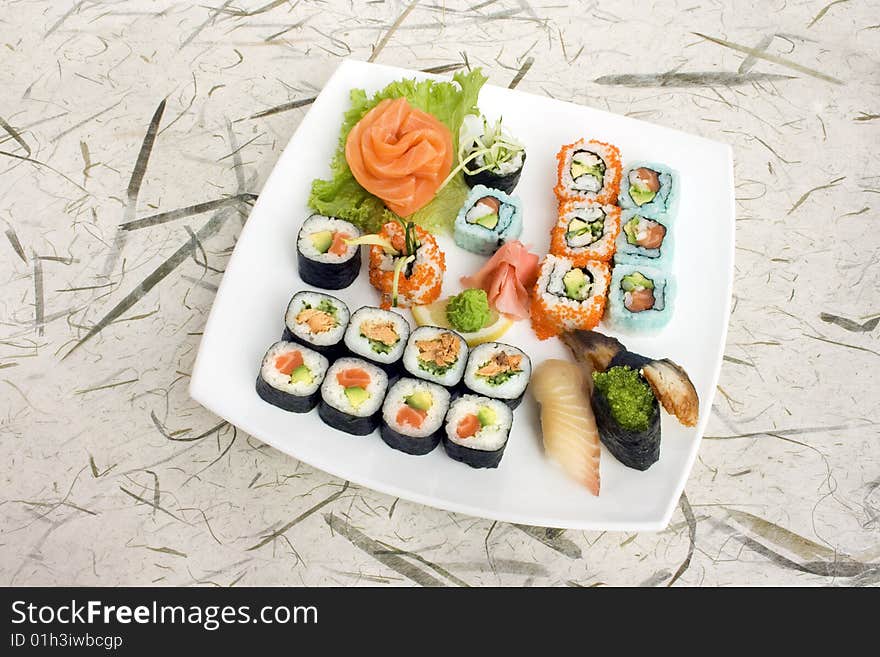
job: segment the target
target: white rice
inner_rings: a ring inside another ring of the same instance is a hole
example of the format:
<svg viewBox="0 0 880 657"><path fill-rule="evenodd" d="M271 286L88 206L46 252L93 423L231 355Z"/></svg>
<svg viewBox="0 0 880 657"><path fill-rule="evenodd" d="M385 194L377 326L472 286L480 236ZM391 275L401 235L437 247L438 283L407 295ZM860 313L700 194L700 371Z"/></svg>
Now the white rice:
<svg viewBox="0 0 880 657"><path fill-rule="evenodd" d="M446 430L447 436L453 443L473 449L484 451L495 451L502 448L507 442L513 419L513 414L509 407L501 401L476 395L464 395L453 402L446 417ZM496 414L496 423L482 428L473 436L469 438L459 438L457 432L458 424L465 416L476 413L482 406L489 406Z"/></svg>
<svg viewBox="0 0 880 657"><path fill-rule="evenodd" d="M528 384L531 374L531 365L529 357L520 349L511 345L495 342L491 343L485 343L473 348L469 356L464 378L465 383L472 391L497 399L516 399L523 393ZM511 355L523 356L520 365L521 371L513 375L503 383L496 386L489 383L485 377L479 376L476 372L488 361L492 359L501 351Z"/></svg>
<svg viewBox="0 0 880 657"><path fill-rule="evenodd" d="M295 343L280 341L271 346L264 357L261 368L261 378L276 389L289 394L299 396L308 396L315 392L324 379L329 363L324 356ZM275 368L275 359L279 356L290 351L299 351L303 357L303 363L311 372L313 379L311 383L303 382L292 383L289 375L283 374Z"/></svg>
<svg viewBox="0 0 880 657"><path fill-rule="evenodd" d="M412 332L403 355L404 368L413 376L448 387L455 386L461 379L466 366L468 349L466 341L459 334L452 330L433 326L422 326ZM421 366L419 360L419 348L415 345L417 341L436 339L441 333L450 333L456 337L459 343L458 359L441 375L437 375Z"/></svg>
<svg viewBox="0 0 880 657"><path fill-rule="evenodd" d="M360 358L340 358L331 365L321 386L321 395L324 402L342 412L359 417L366 417L372 415L378 411L382 404L388 384L387 377L384 371ZM361 368L369 373L371 381L366 390L371 396L355 410L345 393L345 389L338 383L337 374L341 371L351 367Z"/></svg>
<svg viewBox="0 0 880 657"><path fill-rule="evenodd" d="M352 352L369 360L381 363L396 363L400 358L405 348L410 332L410 326L405 318L393 311L388 311L373 307L366 306L355 311L351 317L348 328L345 332L344 341L347 348ZM361 326L366 322L381 322L388 321L393 322L399 339L392 347L388 353L381 353L374 351L368 338L361 334Z"/></svg>
<svg viewBox="0 0 880 657"><path fill-rule="evenodd" d="M563 304L575 310L583 304L591 304L596 293L604 289L606 284L604 276L593 271L590 264L583 268L592 276L592 282L588 290L584 291L584 299L580 301L568 298L565 293L565 288L563 280L564 275L573 268L572 262L566 258L554 256L547 254L545 262L541 269L537 285L537 289L541 291L542 296L549 305Z"/></svg>
<svg viewBox="0 0 880 657"><path fill-rule="evenodd" d="M348 324L350 313L346 305L341 301L332 296L320 293L307 291L301 291L292 297L285 315L285 322L288 329L297 337L317 346L329 346L339 343ZM323 300L328 300L336 309L337 326L320 333L312 333L307 323L297 323L296 318L305 307L317 308Z"/></svg>
<svg viewBox="0 0 880 657"><path fill-rule="evenodd" d="M441 426L449 406L450 394L446 389L439 385L412 378L401 378L388 391L383 407L383 419L394 430L405 435L417 438L427 437L437 431ZM406 403L405 398L417 392L428 392L432 397L433 403L428 411L421 428L417 429L408 424L400 425L396 419L399 409Z"/></svg>
<svg viewBox="0 0 880 657"><path fill-rule="evenodd" d="M346 232L354 238L362 236L360 230L352 224L340 219L318 215L312 215L304 221L299 233L297 245L299 252L312 261L324 263L340 263L350 260L358 251L359 245L349 245L342 256L338 256L331 253L319 253L314 246L310 236L314 233L326 230L333 232Z"/></svg>

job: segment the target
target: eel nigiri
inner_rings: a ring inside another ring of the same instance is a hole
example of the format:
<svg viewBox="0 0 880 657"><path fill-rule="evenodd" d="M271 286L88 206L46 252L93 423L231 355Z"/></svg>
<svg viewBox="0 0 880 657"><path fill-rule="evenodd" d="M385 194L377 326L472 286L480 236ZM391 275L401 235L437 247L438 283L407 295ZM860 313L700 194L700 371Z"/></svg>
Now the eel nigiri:
<svg viewBox="0 0 880 657"><path fill-rule="evenodd" d="M530 388L541 407L541 421L544 447L548 455L560 464L565 472L583 485L594 495L598 495L600 487L600 438L590 401L589 391L590 381L576 364L564 360L551 359L542 363L534 372Z"/></svg>

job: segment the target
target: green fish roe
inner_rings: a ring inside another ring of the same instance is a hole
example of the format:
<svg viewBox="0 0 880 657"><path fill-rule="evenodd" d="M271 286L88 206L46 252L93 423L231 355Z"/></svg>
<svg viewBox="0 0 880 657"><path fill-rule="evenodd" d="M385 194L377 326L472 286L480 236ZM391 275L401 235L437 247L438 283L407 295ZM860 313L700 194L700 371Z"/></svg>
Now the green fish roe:
<svg viewBox="0 0 880 657"><path fill-rule="evenodd" d="M654 409L654 395L648 384L644 382L638 372L627 366L616 366L605 372L596 372L592 374L596 387L607 399L614 420L622 427L631 431L643 431L648 428Z"/></svg>

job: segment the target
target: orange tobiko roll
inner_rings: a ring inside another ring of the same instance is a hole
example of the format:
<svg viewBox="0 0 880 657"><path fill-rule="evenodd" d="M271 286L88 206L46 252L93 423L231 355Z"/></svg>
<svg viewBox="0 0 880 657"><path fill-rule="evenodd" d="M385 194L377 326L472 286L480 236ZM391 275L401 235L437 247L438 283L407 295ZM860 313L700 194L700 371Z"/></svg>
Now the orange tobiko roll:
<svg viewBox="0 0 880 657"><path fill-rule="evenodd" d="M560 202L557 222L551 232L550 254L567 257L577 266L584 266L588 260L610 261L616 250L616 240L621 229L620 208L615 205L602 204L582 199Z"/></svg>
<svg viewBox="0 0 880 657"><path fill-rule="evenodd" d="M351 130L345 143L345 158L355 178L362 187L382 200L388 209L402 217L411 215L431 201L450 172L453 160L453 138L449 128L432 115L411 106L406 99L402 98L383 100L366 114Z"/></svg>
<svg viewBox="0 0 880 657"><path fill-rule="evenodd" d="M595 140L587 141L582 139L570 144L563 146L557 154L557 183L553 190L560 202L578 199L585 199L604 204L616 204L621 184L621 165L620 152L616 146Z"/></svg>
<svg viewBox="0 0 880 657"><path fill-rule="evenodd" d="M445 257L431 234L412 223L390 222L384 224L377 237L384 245L373 244L370 248L369 277L371 284L382 293L381 307L385 309L396 307L404 308L432 303L440 296L445 268Z"/></svg>
<svg viewBox="0 0 880 657"><path fill-rule="evenodd" d="M532 326L539 339L543 340L571 330L590 330L597 326L603 315L607 298L611 275L609 264L599 261L588 261L582 266L577 266L567 258L547 255L541 265L539 277L534 287L530 311Z"/></svg>

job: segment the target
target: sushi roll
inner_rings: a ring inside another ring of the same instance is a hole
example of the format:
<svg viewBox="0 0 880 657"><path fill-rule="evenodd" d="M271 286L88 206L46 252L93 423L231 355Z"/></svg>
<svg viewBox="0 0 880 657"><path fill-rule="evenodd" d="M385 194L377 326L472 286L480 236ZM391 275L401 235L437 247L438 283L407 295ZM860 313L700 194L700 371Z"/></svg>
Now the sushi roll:
<svg viewBox="0 0 880 657"><path fill-rule="evenodd" d="M365 236L363 240L370 239L369 279L372 285L382 294L381 306L384 310L393 307L405 308L416 305L425 305L433 302L440 296L445 268L445 256L430 233L411 222L405 223L395 221L386 223L377 235Z"/></svg>
<svg viewBox="0 0 880 657"><path fill-rule="evenodd" d="M619 150L615 146L594 140L586 141L582 139L574 143L563 146L557 155L557 183L553 190L560 202L575 199L592 200L601 204L614 204L620 191L621 167Z"/></svg>
<svg viewBox="0 0 880 657"><path fill-rule="evenodd" d="M281 341L272 345L264 356L259 374L256 380L256 391L261 399L284 410L299 413L308 412L317 405L320 395L318 391L329 365L327 358L312 350L288 341Z"/></svg>
<svg viewBox="0 0 880 657"><path fill-rule="evenodd" d="M507 443L513 420L512 410L501 401L476 395L466 394L453 401L446 416L443 444L445 450L451 458L475 468L497 468L501 460Z"/></svg>
<svg viewBox="0 0 880 657"><path fill-rule="evenodd" d="M468 347L464 338L453 330L432 326L422 326L412 332L403 356L403 364L406 371L412 376L450 388L456 386L462 378L467 362Z"/></svg>
<svg viewBox="0 0 880 657"><path fill-rule="evenodd" d="M380 367L390 374L396 373L410 333L410 326L406 319L393 311L366 306L353 313L344 337L345 346L353 355L363 358Z"/></svg>
<svg viewBox="0 0 880 657"><path fill-rule="evenodd" d="M459 158L463 163L464 180L469 187L485 186L510 194L518 183L524 166L526 155L523 145L513 138L502 125L501 118L491 125L485 117L469 114L463 119L459 142Z"/></svg>
<svg viewBox="0 0 880 657"><path fill-rule="evenodd" d="M480 344L471 350L463 379L464 385L467 390L476 394L500 400L507 404L511 409L515 409L521 403L531 375L531 361L525 352L514 346L496 342Z"/></svg>
<svg viewBox="0 0 880 657"><path fill-rule="evenodd" d="M659 459L660 452L661 430L659 405L650 385L646 382L638 370L624 365L612 367L605 372L594 372L592 376L594 381L591 403L595 415L601 441L620 462L629 467L639 470L646 470Z"/></svg>
<svg viewBox="0 0 880 657"><path fill-rule="evenodd" d="M618 329L645 330L659 329L667 324L673 313L674 281L671 275L649 266L624 264L619 264L614 267L610 285L608 305L608 318L610 325Z"/></svg>
<svg viewBox="0 0 880 657"><path fill-rule="evenodd" d="M329 367L320 390L319 415L324 422L335 429L356 435L367 435L378 427L380 415L380 410L388 385L388 377L382 369L362 359L345 357L339 359Z"/></svg>
<svg viewBox="0 0 880 657"><path fill-rule="evenodd" d="M356 244L350 244L346 241L360 237L360 230L351 223L336 218L313 214L304 221L299 233L297 242L298 268L300 277L306 284L325 289L340 289L348 287L359 274L361 263L360 247Z"/></svg>
<svg viewBox="0 0 880 657"><path fill-rule="evenodd" d="M496 252L505 242L517 239L522 232L522 208L519 198L509 196L502 191L477 184L472 189L454 221L454 240L457 245L466 250L482 255L490 255Z"/></svg>
<svg viewBox="0 0 880 657"><path fill-rule="evenodd" d="M450 403L450 392L441 386L414 378L403 378L390 387L383 404L380 434L385 443L394 449L413 455L424 455L433 450L441 440L444 420Z"/></svg>
<svg viewBox="0 0 880 657"><path fill-rule="evenodd" d="M541 265L538 279L533 290L531 305L531 319L533 328L539 338L543 340L565 331L577 329L587 330L597 326L603 315L611 276L608 264L600 261L588 261L581 267L576 266L570 259L548 254Z"/></svg>
<svg viewBox="0 0 880 657"><path fill-rule="evenodd" d="M285 327L282 339L299 343L331 358L338 353L340 345L349 322L350 312L345 303L335 297L322 293L307 291L301 291L294 295L288 305L285 315Z"/></svg>
<svg viewBox="0 0 880 657"><path fill-rule="evenodd" d="M584 200L573 200L560 203L558 220L551 233L550 253L568 258L577 266L582 266L589 260L610 261L615 252L615 241L620 230L620 209L613 205L604 205Z"/></svg>
<svg viewBox="0 0 880 657"><path fill-rule="evenodd" d="M619 197L619 205L624 209L636 209L643 217L654 218L663 213L674 214L677 202L679 181L677 172L662 164L641 161L630 164L625 170Z"/></svg>
<svg viewBox="0 0 880 657"><path fill-rule="evenodd" d="M673 261L674 241L671 232L671 219L669 215L661 213L652 218L643 217L638 210L627 210L622 212L621 229L616 241L615 264L648 264L654 267L668 266Z"/></svg>

